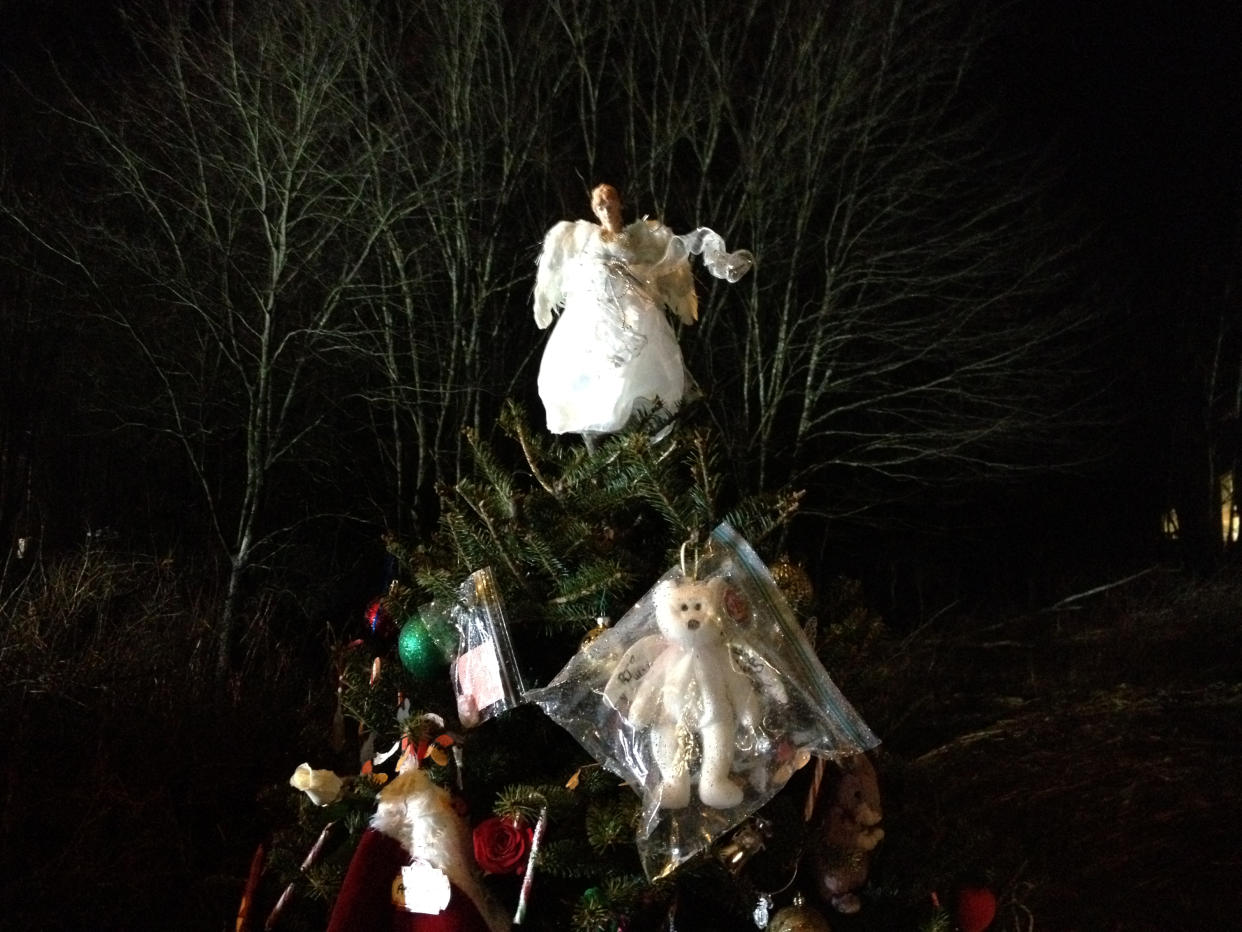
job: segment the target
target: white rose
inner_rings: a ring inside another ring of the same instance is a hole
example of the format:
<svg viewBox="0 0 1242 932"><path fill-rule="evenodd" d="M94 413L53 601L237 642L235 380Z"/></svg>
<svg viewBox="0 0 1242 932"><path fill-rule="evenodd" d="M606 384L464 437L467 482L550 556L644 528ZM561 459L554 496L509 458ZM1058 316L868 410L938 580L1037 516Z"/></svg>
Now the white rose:
<svg viewBox="0 0 1242 932"><path fill-rule="evenodd" d="M313 803L320 806L325 806L341 798L343 780L330 770L313 770L307 762L297 767L289 781L291 786L306 793Z"/></svg>

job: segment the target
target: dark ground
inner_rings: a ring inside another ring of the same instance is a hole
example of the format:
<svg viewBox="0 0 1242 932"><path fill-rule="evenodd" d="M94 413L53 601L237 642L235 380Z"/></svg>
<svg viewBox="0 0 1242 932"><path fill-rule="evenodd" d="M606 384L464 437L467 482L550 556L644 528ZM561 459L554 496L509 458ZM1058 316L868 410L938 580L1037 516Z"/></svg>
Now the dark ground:
<svg viewBox="0 0 1242 932"><path fill-rule="evenodd" d="M1000 899L997 930L1205 930L1238 928L1242 866L1242 652L1242 581L1236 574L1196 580L1173 570L1153 569L1132 580L1049 609L1004 618L944 617L899 638L870 612L855 610L832 629L839 681L885 742L877 759L885 800L887 835L874 863L868 908L857 918L832 920L836 931L917 927L884 911L890 893L949 897L954 881L970 874L989 883ZM99 596L59 610L55 623L36 599L16 610L10 597L0 653L4 685L3 792L0 796L0 929L231 929L251 854L263 834L255 801L327 737L329 695L323 670L308 672L296 649L252 650L247 667L224 688L204 686L202 649L186 632L177 575L165 564L109 573L87 561L54 583L62 601L89 575Z"/></svg>
<svg viewBox="0 0 1242 932"><path fill-rule="evenodd" d="M999 928L1056 930L1206 930L1238 928L1242 908L1242 746L1242 640L1239 636L1242 591L1235 577L1192 581L1174 572L1155 570L1120 586L1053 609L996 622L964 618L914 639L895 658L898 680L913 691L906 718L888 731L889 801L896 806L889 837L894 840L890 870L913 872L919 860L950 863L963 854L950 849L967 837L976 849L972 862L1002 897Z"/></svg>

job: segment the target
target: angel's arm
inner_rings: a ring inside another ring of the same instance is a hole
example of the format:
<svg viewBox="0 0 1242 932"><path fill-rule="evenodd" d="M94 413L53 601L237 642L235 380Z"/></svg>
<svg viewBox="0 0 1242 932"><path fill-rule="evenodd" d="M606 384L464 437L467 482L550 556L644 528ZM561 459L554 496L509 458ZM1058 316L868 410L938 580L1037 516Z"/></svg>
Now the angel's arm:
<svg viewBox="0 0 1242 932"><path fill-rule="evenodd" d="M666 243L663 259L659 263L660 272L655 276L657 289L664 304L675 312L684 323L693 324L697 319L697 300L689 260L689 255L700 255L707 271L715 277L734 283L741 279L754 265L754 256L747 250L726 251L724 239L709 228L702 227L678 236L662 225L652 227L652 236Z"/></svg>
<svg viewBox="0 0 1242 932"><path fill-rule="evenodd" d="M553 309L563 304L562 277L564 263L581 249L581 226L591 226L580 221L560 221L546 233L538 260L536 280L534 290L534 318L539 329L546 329L553 321Z"/></svg>
<svg viewBox="0 0 1242 932"><path fill-rule="evenodd" d="M647 224L645 250L653 261L650 267L653 279L652 283L659 302L670 310L686 325L693 325L698 319L698 300L687 251L683 248L679 238L667 227L656 221L648 220Z"/></svg>

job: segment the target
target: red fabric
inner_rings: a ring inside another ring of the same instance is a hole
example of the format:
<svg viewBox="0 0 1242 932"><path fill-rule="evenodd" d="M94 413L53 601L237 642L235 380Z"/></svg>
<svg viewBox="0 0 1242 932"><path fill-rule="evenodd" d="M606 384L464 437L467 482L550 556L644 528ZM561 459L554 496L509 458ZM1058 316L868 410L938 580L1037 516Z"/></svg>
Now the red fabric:
<svg viewBox="0 0 1242 932"><path fill-rule="evenodd" d="M454 885L448 907L439 914L412 913L392 903L392 883L410 859L410 854L399 842L374 829L368 829L364 833L351 861L327 927L327 932L488 932L487 926L471 899Z"/></svg>

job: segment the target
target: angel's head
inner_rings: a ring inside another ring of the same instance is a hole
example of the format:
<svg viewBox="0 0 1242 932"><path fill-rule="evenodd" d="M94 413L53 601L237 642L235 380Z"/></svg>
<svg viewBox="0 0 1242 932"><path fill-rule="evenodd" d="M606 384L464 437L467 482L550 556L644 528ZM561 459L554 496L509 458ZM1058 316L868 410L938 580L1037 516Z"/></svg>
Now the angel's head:
<svg viewBox="0 0 1242 932"><path fill-rule="evenodd" d="M613 234L620 233L623 228L621 217L621 202L620 195L614 187L608 184L600 184L592 190L591 201L592 210L605 230Z"/></svg>

